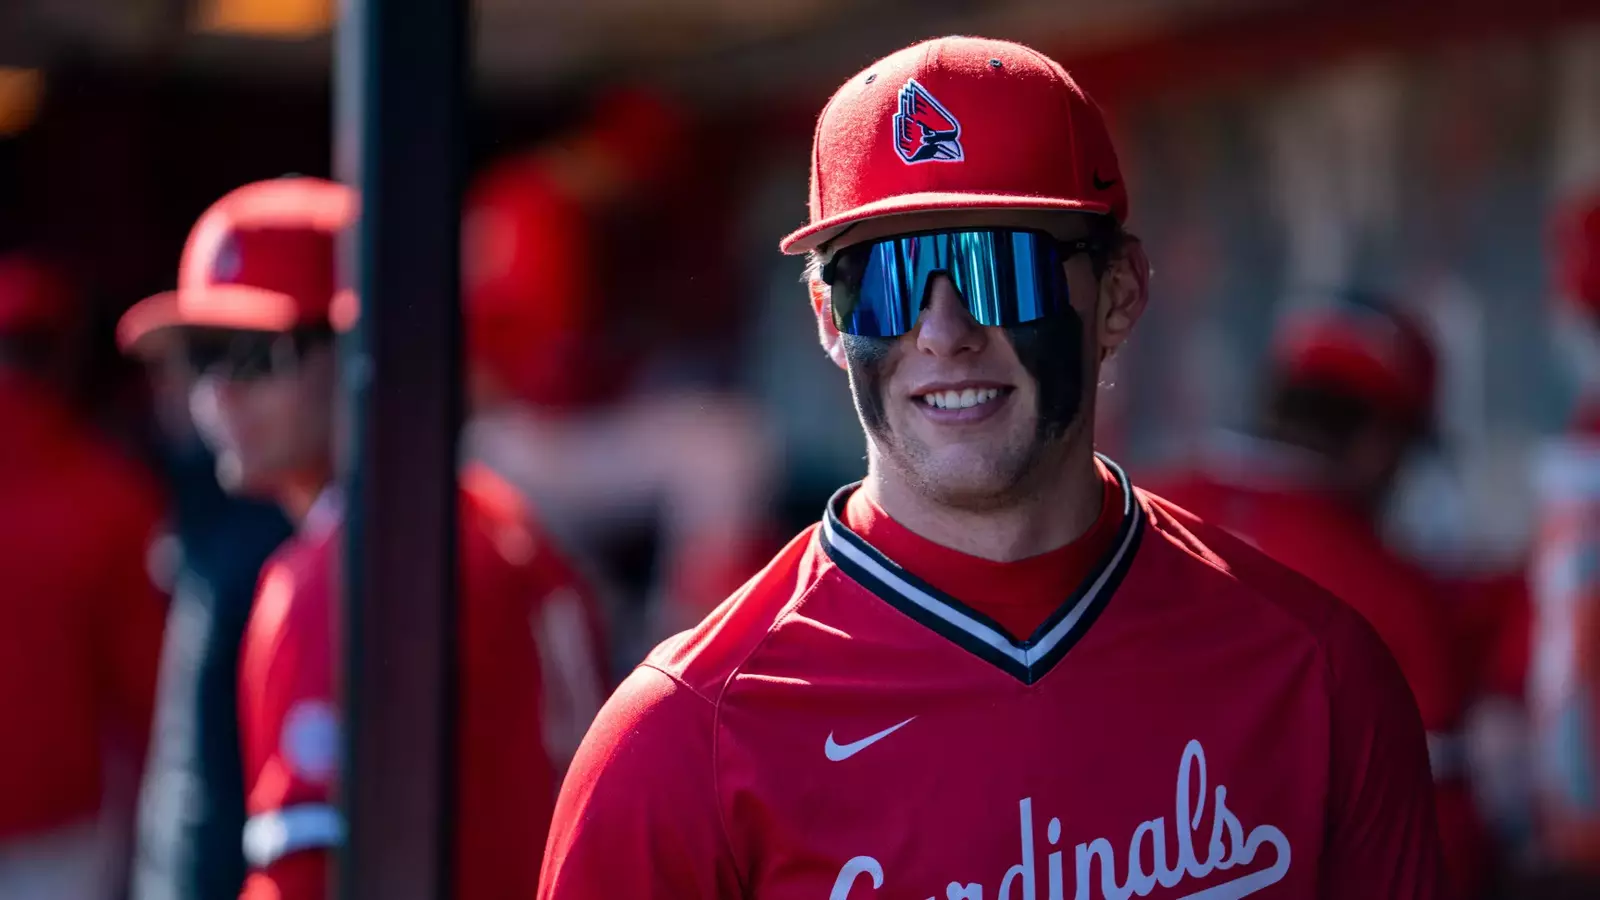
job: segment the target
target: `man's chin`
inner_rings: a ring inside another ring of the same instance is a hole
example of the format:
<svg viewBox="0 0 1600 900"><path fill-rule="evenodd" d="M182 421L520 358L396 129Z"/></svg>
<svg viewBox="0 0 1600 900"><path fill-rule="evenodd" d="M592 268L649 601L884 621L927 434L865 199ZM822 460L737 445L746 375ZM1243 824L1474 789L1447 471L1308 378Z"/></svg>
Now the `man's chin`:
<svg viewBox="0 0 1600 900"><path fill-rule="evenodd" d="M976 511L1002 507L1013 501L1019 485L1025 480L1021 465L997 465L993 459L965 458L951 454L957 458L925 461L913 467L912 476L921 494L943 506Z"/></svg>
<svg viewBox="0 0 1600 900"><path fill-rule="evenodd" d="M242 460L238 455L231 453L220 453L216 460L216 474L219 485L229 494L256 499L274 499L277 479L261 467Z"/></svg>
<svg viewBox="0 0 1600 900"><path fill-rule="evenodd" d="M1005 440L996 434L934 445L924 444L898 456L895 465L924 497L945 506L976 511L1004 508L1024 499L1039 486L1039 477L1061 461L1064 444L1060 439Z"/></svg>

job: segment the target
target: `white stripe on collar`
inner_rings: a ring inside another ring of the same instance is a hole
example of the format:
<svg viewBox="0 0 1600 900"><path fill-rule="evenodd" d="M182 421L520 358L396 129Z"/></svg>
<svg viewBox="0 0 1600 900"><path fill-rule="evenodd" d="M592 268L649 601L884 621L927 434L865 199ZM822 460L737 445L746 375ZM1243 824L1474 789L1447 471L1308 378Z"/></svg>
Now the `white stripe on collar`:
<svg viewBox="0 0 1600 900"><path fill-rule="evenodd" d="M847 527L839 514L851 488L844 489L835 498L824 517L819 534L825 550L852 565L871 582L862 584L893 604L899 601L910 605L1009 661L1029 683L1042 674L1035 668L1052 660L1053 654L1085 627L1089 611L1098 609L1124 573L1142 530L1143 512L1134 495L1132 486L1123 470L1108 458L1098 457L1115 476L1123 495L1122 519L1114 549L1100 561L1092 579L1063 614L1059 608L1050 618L1061 617L1047 632L1020 641L979 616L955 598L916 583L905 570Z"/></svg>

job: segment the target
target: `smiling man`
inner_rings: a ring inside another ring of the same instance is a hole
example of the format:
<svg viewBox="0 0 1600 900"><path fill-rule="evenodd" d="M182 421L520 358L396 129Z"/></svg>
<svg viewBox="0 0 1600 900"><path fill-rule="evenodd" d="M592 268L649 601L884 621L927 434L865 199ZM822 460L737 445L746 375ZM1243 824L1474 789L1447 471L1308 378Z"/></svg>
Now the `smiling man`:
<svg viewBox="0 0 1600 900"><path fill-rule="evenodd" d="M542 875L541 897L890 898L964 900L1157 897L1434 898L1442 876L1420 717L1393 660L1359 615L1266 557L1130 484L1118 465L1094 454L1093 407L1100 363L1126 340L1145 306L1148 267L1139 242L1125 232L1127 192L1100 112L1058 65L1024 46L965 37L911 46L876 63L844 84L819 117L813 153L811 223L783 240L785 252L812 254L807 276L825 350L848 374L870 453L866 480L839 491L822 517L699 626L662 644L624 683L592 728L562 789Z"/></svg>

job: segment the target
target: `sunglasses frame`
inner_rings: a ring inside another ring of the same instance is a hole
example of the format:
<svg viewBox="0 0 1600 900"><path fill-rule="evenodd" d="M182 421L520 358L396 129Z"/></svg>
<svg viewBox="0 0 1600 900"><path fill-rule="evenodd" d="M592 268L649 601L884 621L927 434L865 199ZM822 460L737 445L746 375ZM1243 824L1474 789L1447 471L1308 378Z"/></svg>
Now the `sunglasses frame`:
<svg viewBox="0 0 1600 900"><path fill-rule="evenodd" d="M184 363L195 377L213 377L236 383L246 383L287 376L297 371L306 355L314 348L333 345L337 335L331 327L305 326L281 332L211 328L197 329L185 336ZM195 338L208 343L214 339L219 342L261 339L269 341L267 366L252 368L226 350L197 365L194 349Z"/></svg>
<svg viewBox="0 0 1600 900"><path fill-rule="evenodd" d="M857 243L829 254L818 273L822 282L832 288L836 280L838 259L846 252L862 248L868 255L878 246L884 243L934 235L948 235L982 233L1028 234L1047 240L1056 247L1062 266L1079 254L1090 254L1098 275L1106 265L1107 246L1103 241L1090 237L1071 239L1063 239L1040 229L992 226L987 227L927 229L890 235L874 240ZM832 299L830 290L829 306L830 318L841 333L854 334L845 329ZM886 337L899 337L911 332L909 330L900 334Z"/></svg>

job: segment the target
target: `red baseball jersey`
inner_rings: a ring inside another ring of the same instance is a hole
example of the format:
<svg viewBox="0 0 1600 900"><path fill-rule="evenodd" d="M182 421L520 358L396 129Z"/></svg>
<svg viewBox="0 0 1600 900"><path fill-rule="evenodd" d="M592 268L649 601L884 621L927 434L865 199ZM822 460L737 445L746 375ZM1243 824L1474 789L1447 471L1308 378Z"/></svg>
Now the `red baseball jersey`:
<svg viewBox="0 0 1600 900"><path fill-rule="evenodd" d="M1468 702L1467 669L1457 655L1457 623L1442 604L1438 585L1425 572L1388 550L1368 517L1292 477L1274 478L1272 458L1257 455L1249 472L1213 468L1197 469L1151 486L1153 490L1208 522L1236 534L1276 560L1309 577L1357 610L1375 629L1397 661L1417 703L1428 738L1437 809L1446 862L1458 893L1470 897L1483 887L1489 848L1487 833L1478 815L1467 777L1465 742L1460 731Z"/></svg>
<svg viewBox="0 0 1600 900"><path fill-rule="evenodd" d="M1576 432L1548 442L1535 459L1535 482L1539 498L1540 522L1530 568L1531 653L1527 687L1535 757L1535 778L1546 852L1559 861L1600 873L1600 416L1580 418Z"/></svg>
<svg viewBox="0 0 1600 900"><path fill-rule="evenodd" d="M1454 578L1441 582L1441 594L1450 598L1449 611L1454 612L1455 630L1461 641L1458 655L1469 694L1493 696L1519 702L1525 699L1531 644L1532 612L1527 559L1517 560L1520 567Z"/></svg>
<svg viewBox="0 0 1600 900"><path fill-rule="evenodd" d="M942 900L1058 900L1062 898L1431 898L1443 894L1422 725L1394 661L1360 617L1303 578L1132 485L1114 467L1118 524L1086 575L1025 639L918 576L919 559L888 557L852 527L845 488L819 523L806 531L700 625L660 645L607 702L566 777L547 848L540 897L561 899L721 897Z"/></svg>
<svg viewBox="0 0 1600 900"><path fill-rule="evenodd" d="M468 899L532 894L563 755L598 707L605 688L594 598L549 541L534 529L514 493L485 470L471 466L462 475L459 723L461 727L456 897ZM241 656L240 712L247 792L246 856L253 868L242 895L251 900L296 900L326 896L328 851L341 841L345 826L332 798L340 751L340 713L334 693L338 619L335 600L340 562L340 516L331 494L264 569ZM559 641L561 646L541 647L545 637Z"/></svg>
<svg viewBox="0 0 1600 900"><path fill-rule="evenodd" d="M105 749L115 748L136 766L147 745L166 609L165 599L151 580L148 564L162 509L153 479L84 430L43 388L0 372L0 662L0 715L7 737L0 741L0 842L88 819L101 808Z"/></svg>

